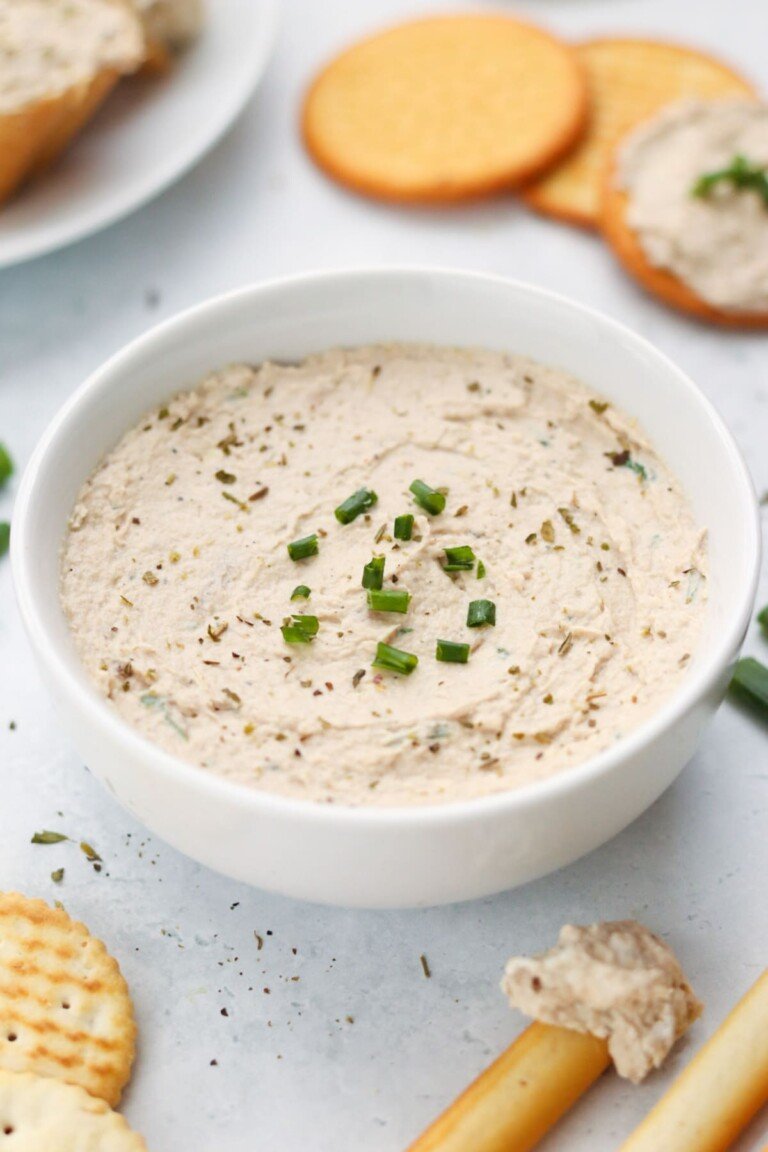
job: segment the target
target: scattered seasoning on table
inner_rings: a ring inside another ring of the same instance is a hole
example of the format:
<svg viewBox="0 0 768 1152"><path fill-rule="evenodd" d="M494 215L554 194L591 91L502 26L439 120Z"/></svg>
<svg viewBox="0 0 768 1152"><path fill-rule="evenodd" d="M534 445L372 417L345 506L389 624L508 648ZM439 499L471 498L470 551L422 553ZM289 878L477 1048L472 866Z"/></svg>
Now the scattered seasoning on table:
<svg viewBox="0 0 768 1152"><path fill-rule="evenodd" d="M59 884L64 880L65 870L62 866L61 868L54 870L51 874L51 879L54 883Z"/></svg>
<svg viewBox="0 0 768 1152"><path fill-rule="evenodd" d="M57 844L70 839L67 835L57 832L44 830L44 831L34 833L31 839L31 843L39 845L48 845Z"/></svg>
<svg viewBox="0 0 768 1152"><path fill-rule="evenodd" d="M428 961L425 955L421 953L419 959L424 975L427 979L431 978L431 969Z"/></svg>

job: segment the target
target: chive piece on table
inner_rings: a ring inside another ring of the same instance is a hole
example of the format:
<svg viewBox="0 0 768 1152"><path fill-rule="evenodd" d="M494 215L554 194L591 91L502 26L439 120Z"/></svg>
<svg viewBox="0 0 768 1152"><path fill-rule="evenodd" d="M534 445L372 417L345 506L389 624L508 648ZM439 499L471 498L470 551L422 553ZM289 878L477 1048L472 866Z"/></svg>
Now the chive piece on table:
<svg viewBox="0 0 768 1152"><path fill-rule="evenodd" d="M763 630L768 634L768 605L757 614L757 620Z"/></svg>
<svg viewBox="0 0 768 1152"><path fill-rule="evenodd" d="M292 542L287 545L289 555L292 561L297 561L302 560L318 554L319 550L318 538L316 534L311 535Z"/></svg>
<svg viewBox="0 0 768 1152"><path fill-rule="evenodd" d="M469 644L442 640L438 640L436 647L436 660L444 662L466 664L468 661L470 650Z"/></svg>
<svg viewBox="0 0 768 1152"><path fill-rule="evenodd" d="M395 539L406 541L411 541L414 523L414 517L411 513L397 516L394 522L394 535Z"/></svg>
<svg viewBox="0 0 768 1152"><path fill-rule="evenodd" d="M485 578L486 574L486 569L485 565L482 560L478 560L476 575L477 579L481 579Z"/></svg>
<svg viewBox="0 0 768 1152"><path fill-rule="evenodd" d="M2 443L0 443L0 484L2 484L12 476L14 471L14 465L11 457L8 451Z"/></svg>
<svg viewBox="0 0 768 1152"><path fill-rule="evenodd" d="M408 591L397 589L369 589L367 597L368 605L372 611L405 613L408 611L411 595Z"/></svg>
<svg viewBox="0 0 768 1152"><path fill-rule="evenodd" d="M35 832L31 839L31 844L42 845L48 845L57 844L69 840L69 837L64 834L52 831L44 830L45 831Z"/></svg>
<svg viewBox="0 0 768 1152"><path fill-rule="evenodd" d="M446 501L444 493L433 489L421 480L415 480L410 486L410 491L414 496L415 502L429 514L434 515L444 512Z"/></svg>
<svg viewBox="0 0 768 1152"><path fill-rule="evenodd" d="M309 644L317 634L319 629L319 622L317 616L305 615L293 615L284 619L281 630L285 642L291 644Z"/></svg>
<svg viewBox="0 0 768 1152"><path fill-rule="evenodd" d="M298 585L293 591L290 598L293 601L299 599L309 599L311 594L311 589L305 585Z"/></svg>
<svg viewBox="0 0 768 1152"><path fill-rule="evenodd" d="M406 675L411 675L418 663L418 658L415 654L407 653L380 641L377 646L376 654L372 663L373 667Z"/></svg>
<svg viewBox="0 0 768 1152"><path fill-rule="evenodd" d="M0 523L0 558L8 551L10 544L10 534L11 528L10 523L4 521Z"/></svg>
<svg viewBox="0 0 768 1152"><path fill-rule="evenodd" d="M384 556L376 555L372 557L371 561L364 566L362 579L361 583L363 588L368 589L381 590L383 583L385 560Z"/></svg>
<svg viewBox="0 0 768 1152"><path fill-rule="evenodd" d="M768 708L768 667L752 657L747 657L739 660L735 666L731 686L753 702Z"/></svg>
<svg viewBox="0 0 768 1152"><path fill-rule="evenodd" d="M445 549L446 562L443 565L443 570L447 572L462 571L471 571L474 567L476 557L471 547L466 545Z"/></svg>
<svg viewBox="0 0 768 1152"><path fill-rule="evenodd" d="M494 602L485 599L471 601L468 607L467 622L467 627L495 626L496 620L496 607Z"/></svg>
<svg viewBox="0 0 768 1152"><path fill-rule="evenodd" d="M361 488L341 503L335 510L335 517L341 524L346 525L352 522L361 514L377 503L378 497L374 491L365 488Z"/></svg>

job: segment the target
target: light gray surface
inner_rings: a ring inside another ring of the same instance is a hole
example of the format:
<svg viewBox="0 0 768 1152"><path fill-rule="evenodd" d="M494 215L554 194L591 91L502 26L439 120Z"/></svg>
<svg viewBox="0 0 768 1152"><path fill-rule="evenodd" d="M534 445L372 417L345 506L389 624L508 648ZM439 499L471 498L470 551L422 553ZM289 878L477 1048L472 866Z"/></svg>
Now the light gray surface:
<svg viewBox="0 0 768 1152"><path fill-rule="evenodd" d="M245 889L197 867L145 835L89 776L59 733L14 611L7 560L0 568L0 760L3 776L0 834L1 886L61 900L112 946L132 987L141 1027L141 1053L125 1111L155 1152L265 1149L396 1152L511 1039L522 1024L506 1010L497 986L506 955L548 946L563 921L638 916L671 939L708 1009L668 1072L636 1090L607 1077L546 1144L546 1151L611 1152L767 962L766 879L768 852L768 727L730 705L723 706L697 757L665 797L624 835L578 865L515 893L470 905L406 914L345 912L302 906ZM311 268L393 262L435 262L514 275L574 295L634 326L687 369L721 411L746 455L759 492L768 490L768 337L722 334L685 322L638 295L596 239L526 214L510 200L441 212L397 210L351 198L311 169L297 142L298 93L318 62L357 33L415 11L453 6L400 0L292 1L286 5L281 43L260 99L221 146L181 185L119 227L59 254L0 275L0 434L23 464L49 417L86 374L149 324L205 297L255 279ZM538 17L570 34L663 33L722 51L768 87L768 9L748 0L535 0L497 7ZM106 859L97 876L74 845L35 848L28 841L36 828L55 828L92 841ZM738 1152L755 1152L768 1138L768 1115L740 1143ZM747 649L768 660L768 644L753 628ZM67 873L60 889L48 877L61 865ZM1 497L0 517L10 511L13 490ZM419 954L428 956L433 978L423 977ZM763 579L760 602L768 602L768 580Z"/></svg>

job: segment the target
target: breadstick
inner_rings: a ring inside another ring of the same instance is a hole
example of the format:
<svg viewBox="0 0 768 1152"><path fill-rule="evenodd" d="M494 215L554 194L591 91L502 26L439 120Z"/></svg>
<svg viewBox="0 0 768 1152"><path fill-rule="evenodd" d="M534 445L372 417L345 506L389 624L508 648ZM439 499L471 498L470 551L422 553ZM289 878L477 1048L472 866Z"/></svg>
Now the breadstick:
<svg viewBox="0 0 768 1152"><path fill-rule="evenodd" d="M411 1146L409 1152L528 1152L608 1067L610 1059L606 1042L593 1036L535 1022L487 1069L465 1091Z"/></svg>
<svg viewBox="0 0 768 1152"><path fill-rule="evenodd" d="M636 1130L622 1146L620 1152L706 1152L724 1152L768 1100L768 971L767 969Z"/></svg>

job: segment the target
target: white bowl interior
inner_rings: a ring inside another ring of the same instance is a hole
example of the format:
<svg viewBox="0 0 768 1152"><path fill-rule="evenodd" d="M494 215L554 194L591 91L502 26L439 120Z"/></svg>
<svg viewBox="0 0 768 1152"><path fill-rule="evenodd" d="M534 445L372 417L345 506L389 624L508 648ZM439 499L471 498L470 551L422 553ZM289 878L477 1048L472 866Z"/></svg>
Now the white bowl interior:
<svg viewBox="0 0 768 1152"><path fill-rule="evenodd" d="M636 418L682 482L699 522L708 529L710 548L709 610L705 636L691 667L716 654L710 650L745 607L756 564L754 496L741 458L714 412L682 372L648 344L607 319L546 292L492 278L457 273L384 271L376 273L343 273L289 280L236 293L171 320L113 358L72 398L43 439L30 470L32 489L23 500L19 564L40 624L79 681L85 681L57 596L59 551L66 523L80 486L102 456L147 409L182 388L195 384L206 371L237 360L294 359L332 346L396 340L483 347L519 353L565 368Z"/></svg>

